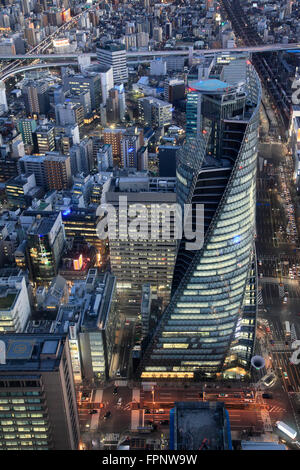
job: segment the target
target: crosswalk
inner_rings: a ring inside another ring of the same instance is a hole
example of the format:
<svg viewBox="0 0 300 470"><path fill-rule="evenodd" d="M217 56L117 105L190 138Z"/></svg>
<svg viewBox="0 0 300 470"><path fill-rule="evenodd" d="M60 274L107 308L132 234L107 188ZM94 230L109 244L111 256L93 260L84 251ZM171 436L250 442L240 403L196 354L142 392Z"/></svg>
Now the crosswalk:
<svg viewBox="0 0 300 470"><path fill-rule="evenodd" d="M275 405L273 406L271 406L268 410L269 413L279 413L283 411L284 409L285 408Z"/></svg>
<svg viewBox="0 0 300 470"><path fill-rule="evenodd" d="M257 297L257 301L258 305L262 305L264 304L263 300L262 291L260 290L259 289Z"/></svg>

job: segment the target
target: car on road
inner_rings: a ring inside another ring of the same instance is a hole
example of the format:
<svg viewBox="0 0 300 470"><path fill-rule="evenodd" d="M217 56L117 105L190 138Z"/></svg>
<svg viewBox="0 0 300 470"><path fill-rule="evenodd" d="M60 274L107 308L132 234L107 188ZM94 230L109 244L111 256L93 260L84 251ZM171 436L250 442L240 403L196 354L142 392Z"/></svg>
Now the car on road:
<svg viewBox="0 0 300 470"><path fill-rule="evenodd" d="M118 394L118 387L114 387L113 394L114 395Z"/></svg>
<svg viewBox="0 0 300 470"><path fill-rule="evenodd" d="M98 412L98 411L94 409L92 410L88 413L92 415L93 414L97 414Z"/></svg>
<svg viewBox="0 0 300 470"><path fill-rule="evenodd" d="M121 396L118 400L117 405L119 408L122 404L122 400Z"/></svg>
<svg viewBox="0 0 300 470"><path fill-rule="evenodd" d="M272 386L275 382L276 381L276 377L274 373L269 373L271 374L266 374L261 380L264 385L268 387Z"/></svg>
<svg viewBox="0 0 300 470"><path fill-rule="evenodd" d="M229 396L227 395L229 394L221 393L217 396L219 396L219 398L225 397L224 398Z"/></svg>
<svg viewBox="0 0 300 470"><path fill-rule="evenodd" d="M284 378L287 380L288 379L288 375L286 371L283 371Z"/></svg>
<svg viewBox="0 0 300 470"><path fill-rule="evenodd" d="M273 397L273 395L269 393L263 393L262 396L262 398L267 399L272 399Z"/></svg>
<svg viewBox="0 0 300 470"><path fill-rule="evenodd" d="M158 423L161 425L169 425L169 420L163 420Z"/></svg>
<svg viewBox="0 0 300 470"><path fill-rule="evenodd" d="M149 414L152 412L148 409L146 409L145 412L145 414Z"/></svg>
<svg viewBox="0 0 300 470"><path fill-rule="evenodd" d="M104 416L104 420L106 420L111 416L111 412L109 411L107 411Z"/></svg>

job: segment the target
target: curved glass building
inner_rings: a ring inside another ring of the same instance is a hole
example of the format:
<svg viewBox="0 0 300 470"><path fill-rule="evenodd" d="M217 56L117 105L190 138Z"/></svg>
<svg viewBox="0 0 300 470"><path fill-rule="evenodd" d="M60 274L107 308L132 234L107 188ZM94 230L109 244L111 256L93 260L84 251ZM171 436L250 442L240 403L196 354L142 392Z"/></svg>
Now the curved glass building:
<svg viewBox="0 0 300 470"><path fill-rule="evenodd" d="M204 204L204 238L203 247L197 251L187 250L184 238L180 241L174 274L172 300L160 319L156 327L143 346L143 355L138 374L143 378L171 378L216 377L241 378L248 373L255 339L256 303L257 284L256 275L255 244L256 170L261 89L259 79L252 65L245 62L247 80L242 84L232 86L218 80L209 80L194 84L192 92L200 95L201 124L199 136L190 135L186 145L179 151L177 163L177 187L178 199L181 204L191 203L189 216L193 219L195 204Z"/></svg>

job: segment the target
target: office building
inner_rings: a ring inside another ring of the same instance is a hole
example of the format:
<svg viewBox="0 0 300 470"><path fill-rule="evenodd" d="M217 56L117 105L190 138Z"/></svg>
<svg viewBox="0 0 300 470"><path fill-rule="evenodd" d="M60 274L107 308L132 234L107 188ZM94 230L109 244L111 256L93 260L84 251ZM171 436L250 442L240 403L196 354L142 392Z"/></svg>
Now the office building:
<svg viewBox="0 0 300 470"><path fill-rule="evenodd" d="M108 43L104 46L100 46L97 50L97 60L101 66L111 67L113 70L113 76L114 84L118 85L122 83L126 83L128 80L128 71L126 59L126 51L125 46L115 43Z"/></svg>
<svg viewBox="0 0 300 470"><path fill-rule="evenodd" d="M86 67L85 71L89 73L92 72L96 73L96 74L100 75L101 83L101 97L102 99L101 104L106 105L107 100L109 91L114 87L114 83L113 72L112 66L96 64L93 64L87 67Z"/></svg>
<svg viewBox="0 0 300 470"><path fill-rule="evenodd" d="M26 208L30 206L35 198L38 199L44 195L44 190L36 185L35 175L33 174L22 174L14 177L7 181L5 185L5 191L8 203L10 207L15 208Z"/></svg>
<svg viewBox="0 0 300 470"><path fill-rule="evenodd" d="M155 26L153 29L153 37L154 41L158 42L162 42L162 40L163 32L162 27L158 26Z"/></svg>
<svg viewBox="0 0 300 470"><path fill-rule="evenodd" d="M1 407L0 414L0 450L77 450L79 445L79 422L70 354L66 335L38 334L7 334L0 337L5 344L5 361L0 366Z"/></svg>
<svg viewBox="0 0 300 470"><path fill-rule="evenodd" d="M103 130L103 139L105 144L108 144L112 146L112 150L113 156L116 159L121 157L121 146L122 136L125 131L125 129L113 129L107 128Z"/></svg>
<svg viewBox="0 0 300 470"><path fill-rule="evenodd" d="M37 186L44 188L47 188L47 182L45 173L44 164L45 156L33 155L26 155L18 160L18 164L19 174L34 174Z"/></svg>
<svg viewBox="0 0 300 470"><path fill-rule="evenodd" d="M176 154L180 147L173 145L160 145L158 149L159 174L160 177L176 177Z"/></svg>
<svg viewBox="0 0 300 470"><path fill-rule="evenodd" d="M70 148L71 170L73 176L79 173L83 173L84 175L88 175L94 167L93 148L93 142L91 138L86 138L81 140L80 144L74 145Z"/></svg>
<svg viewBox="0 0 300 470"><path fill-rule="evenodd" d="M0 54L3 55L16 55L16 52L14 42L12 38L1 38L0 45Z"/></svg>
<svg viewBox="0 0 300 470"><path fill-rule="evenodd" d="M22 94L24 98L26 113L31 116L45 114L49 111L50 106L49 102L49 98L47 92L49 86L47 82L42 80L25 80L22 87Z"/></svg>
<svg viewBox="0 0 300 470"><path fill-rule="evenodd" d="M126 130L122 136L121 145L121 166L124 168L133 168L138 169L138 152L144 142L143 137L143 130L136 128L131 128Z"/></svg>
<svg viewBox="0 0 300 470"><path fill-rule="evenodd" d="M7 270L0 270L0 331L1 335L11 333L22 333L25 327L31 312L31 310L25 277L21 271L16 275L4 272Z"/></svg>
<svg viewBox="0 0 300 470"><path fill-rule="evenodd" d="M35 142L34 139L34 134L36 130L37 126L37 121L34 119L20 119L18 122L18 129L22 136L22 139L25 145L27 144L33 146Z"/></svg>
<svg viewBox="0 0 300 470"><path fill-rule="evenodd" d="M98 237L97 227L101 219L101 218L96 212L95 208L76 208L72 206L68 209L62 212L62 218L65 231L67 238L72 237L74 238L74 242L80 242L84 240L97 249L97 262L99 262L104 253L106 243Z"/></svg>
<svg viewBox="0 0 300 470"><path fill-rule="evenodd" d="M8 110L7 100L6 93L6 89L5 84L1 79L0 81L0 110L2 113L6 113Z"/></svg>
<svg viewBox="0 0 300 470"><path fill-rule="evenodd" d="M86 303L86 308L81 320L79 336L82 371L86 379L96 383L101 380L108 380L109 374L112 356L115 343L115 337L117 318L115 285L116 281L115 277L109 273L98 273L97 268L91 268L85 281Z"/></svg>
<svg viewBox="0 0 300 470"><path fill-rule="evenodd" d="M146 126L157 128L163 128L164 126L171 125L172 121L172 105L169 103L154 97L146 97L138 99L139 117L140 121Z"/></svg>
<svg viewBox="0 0 300 470"><path fill-rule="evenodd" d="M200 450L209 450L213 451L222 450L232 450L232 446L230 424L228 411L225 408L224 403L212 402L207 402L175 402L174 407L170 412L170 450L182 451L191 450L197 451Z"/></svg>
<svg viewBox="0 0 300 470"><path fill-rule="evenodd" d="M99 148L97 152L97 167L99 172L107 171L108 168L113 168L113 159L112 146L108 144L105 144L100 147Z"/></svg>
<svg viewBox="0 0 300 470"><path fill-rule="evenodd" d="M0 157L0 183L4 183L8 181L9 179L18 175L18 168L17 161L11 158L7 157Z"/></svg>
<svg viewBox="0 0 300 470"><path fill-rule="evenodd" d="M195 248L186 245L187 240L183 237L178 250L172 288L172 299L148 344L143 356L140 371L143 378L174 378L217 377L242 379L249 375L250 363L254 348L257 302L256 264L254 239L255 235L256 179L259 114L261 91L259 80L253 66L247 64L247 81L241 91L232 90L237 101L232 103L231 110L222 116L224 99L228 92L223 88L217 95L211 94L216 82L207 83L207 105L202 107L203 119L206 123L203 136L197 140L191 140L178 152L177 165L177 193L180 204L192 204L187 216L191 225L195 212L195 203L204 205L203 244Z"/></svg>
<svg viewBox="0 0 300 470"><path fill-rule="evenodd" d="M78 103L74 103L67 100L64 104L59 104L55 107L56 119L57 124L61 126L74 125L78 125L79 130L84 124L84 109L82 105Z"/></svg>
<svg viewBox="0 0 300 470"><path fill-rule="evenodd" d="M55 150L55 140L54 127L52 124L48 123L47 124L43 124L39 126L36 128L36 132L38 151L39 154L44 154L47 152L51 152Z"/></svg>
<svg viewBox="0 0 300 470"><path fill-rule="evenodd" d="M151 61L150 64L150 75L157 76L162 76L167 74L167 65L166 61L161 58L157 58L157 59Z"/></svg>
<svg viewBox="0 0 300 470"><path fill-rule="evenodd" d="M72 180L71 176L71 172L70 155L62 155L57 152L47 152L44 158L44 172L47 184L47 189L50 190L56 189L57 190L68 189L71 185Z"/></svg>
<svg viewBox="0 0 300 470"><path fill-rule="evenodd" d="M61 213L43 211L39 213L34 211L25 211L22 215L32 217L32 222L27 232L27 248L29 264L29 273L32 280L38 283L50 283L57 274L62 251L64 246L65 236L64 227L62 221Z"/></svg>
<svg viewBox="0 0 300 470"><path fill-rule="evenodd" d="M139 308L143 285L150 282L153 293L163 298L165 304L169 301L171 284L178 241L173 238L168 239L162 236L161 228L154 234L149 233L147 238L135 239L128 234L127 226L122 227L120 233L117 226L116 235L108 236L110 255L111 269L117 280L117 291L120 304L129 311L136 314ZM120 196L127 196L127 206L128 210L136 204L145 204L149 218L152 211L160 207L171 207L176 202L175 185L175 178L166 179L152 178L141 176L129 176L125 177L113 178L105 195L105 202L114 206L118 221ZM174 222L173 214L170 214L170 225ZM149 223L148 230L152 231ZM130 223L130 216L126 222Z"/></svg>
<svg viewBox="0 0 300 470"><path fill-rule="evenodd" d="M164 86L164 100L170 103L175 104L184 99L185 95L185 84L184 80L176 79L169 79L165 81Z"/></svg>
<svg viewBox="0 0 300 470"><path fill-rule="evenodd" d="M66 75L63 79L63 85L64 91L69 91L72 93L80 93L83 91L88 91L90 92L92 108L96 110L96 107L100 106L101 100L101 90L100 77L95 73L87 73L82 74Z"/></svg>

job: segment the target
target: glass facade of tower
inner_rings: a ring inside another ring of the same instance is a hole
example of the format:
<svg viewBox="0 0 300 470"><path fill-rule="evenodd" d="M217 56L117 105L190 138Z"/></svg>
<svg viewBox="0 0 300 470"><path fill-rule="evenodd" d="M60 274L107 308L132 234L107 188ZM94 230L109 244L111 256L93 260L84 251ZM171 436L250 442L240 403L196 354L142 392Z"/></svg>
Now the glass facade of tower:
<svg viewBox="0 0 300 470"><path fill-rule="evenodd" d="M253 67L249 63L247 67L246 100L242 116L226 117L223 121L223 143L222 152L231 168L225 189L217 195L218 205L205 232L204 243L202 249L194 253L178 286L153 335L144 349L144 353L139 372L143 378L192 378L197 375L213 376L230 370L229 377L243 376L247 373L254 343L256 308L256 287L254 238L255 234L256 178L259 113L261 90L259 80ZM200 171L194 185L190 186L191 178L181 172L178 177L186 191L192 191L189 201L195 201ZM185 160L195 159L195 151L191 151L191 146L185 149ZM202 152L196 152L200 168L203 157ZM194 162L191 166L195 172L196 166ZM208 191L208 199L213 195Z"/></svg>

